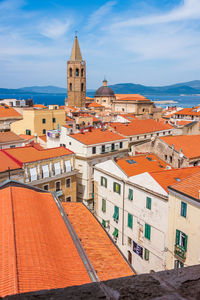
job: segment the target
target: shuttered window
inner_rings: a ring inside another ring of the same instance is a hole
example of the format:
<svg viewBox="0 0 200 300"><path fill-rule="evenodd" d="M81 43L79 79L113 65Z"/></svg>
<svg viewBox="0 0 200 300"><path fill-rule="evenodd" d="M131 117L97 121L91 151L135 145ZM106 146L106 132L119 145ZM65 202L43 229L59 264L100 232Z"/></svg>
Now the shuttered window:
<svg viewBox="0 0 200 300"><path fill-rule="evenodd" d="M152 201L150 197L146 197L146 208L150 210L151 210L151 201Z"/></svg>
<svg viewBox="0 0 200 300"><path fill-rule="evenodd" d="M101 176L101 186L103 186L107 188L107 179L105 177Z"/></svg>
<svg viewBox="0 0 200 300"><path fill-rule="evenodd" d="M105 229L106 225L106 222L103 218L102 223L102 225Z"/></svg>
<svg viewBox="0 0 200 300"><path fill-rule="evenodd" d="M128 227L132 229L133 225L133 216L132 215L128 213Z"/></svg>
<svg viewBox="0 0 200 300"><path fill-rule="evenodd" d="M145 238L146 238L150 240L151 236L151 226L150 225L145 223Z"/></svg>
<svg viewBox="0 0 200 300"><path fill-rule="evenodd" d="M149 250L145 249L144 258L146 261L149 261Z"/></svg>
<svg viewBox="0 0 200 300"><path fill-rule="evenodd" d="M185 217L186 219L187 213L187 203L183 202L181 202L181 216Z"/></svg>
<svg viewBox="0 0 200 300"><path fill-rule="evenodd" d="M106 210L106 200L104 199L102 199L102 212L104 212L105 214Z"/></svg>
<svg viewBox="0 0 200 300"><path fill-rule="evenodd" d="M133 200L133 190L129 188L129 192L128 197L129 200Z"/></svg>
<svg viewBox="0 0 200 300"><path fill-rule="evenodd" d="M113 219L116 221L117 220L118 222L119 218L119 207L115 206L114 209Z"/></svg>
<svg viewBox="0 0 200 300"><path fill-rule="evenodd" d="M60 164L60 162L56 162L55 164L54 162L54 167L55 175L57 175L61 173Z"/></svg>
<svg viewBox="0 0 200 300"><path fill-rule="evenodd" d="M121 193L121 185L115 182L113 184L113 191L119 194Z"/></svg>
<svg viewBox="0 0 200 300"><path fill-rule="evenodd" d="M65 171L67 172L71 172L71 164L70 160L65 160Z"/></svg>
<svg viewBox="0 0 200 300"><path fill-rule="evenodd" d="M31 181L33 181L37 180L37 171L35 166L34 168L30 168L30 171Z"/></svg>
<svg viewBox="0 0 200 300"><path fill-rule="evenodd" d="M117 238L118 238L118 230L119 229L115 228L113 234L114 237Z"/></svg>
<svg viewBox="0 0 200 300"><path fill-rule="evenodd" d="M187 244L188 236L184 233L179 230L176 230L176 239L175 241L176 245L180 246L181 247L186 251L187 251Z"/></svg>
<svg viewBox="0 0 200 300"><path fill-rule="evenodd" d="M45 178L49 177L49 166L47 165L43 165L42 168L42 172L43 178Z"/></svg>

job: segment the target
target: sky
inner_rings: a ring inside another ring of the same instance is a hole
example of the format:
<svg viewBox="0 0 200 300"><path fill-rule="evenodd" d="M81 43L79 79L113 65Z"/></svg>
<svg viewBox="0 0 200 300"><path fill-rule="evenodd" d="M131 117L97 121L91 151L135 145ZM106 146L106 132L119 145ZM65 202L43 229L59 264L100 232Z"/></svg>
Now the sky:
<svg viewBox="0 0 200 300"><path fill-rule="evenodd" d="M0 88L17 88L36 85L51 85L66 87L67 76L66 71L66 64L70 57L76 30L83 58L86 62L87 82L87 89L94 89L102 85L104 77L108 80L108 84L125 83L133 83L157 86L166 85L181 82L200 79L200 0L113 0L107 1L97 0L0 0Z"/></svg>

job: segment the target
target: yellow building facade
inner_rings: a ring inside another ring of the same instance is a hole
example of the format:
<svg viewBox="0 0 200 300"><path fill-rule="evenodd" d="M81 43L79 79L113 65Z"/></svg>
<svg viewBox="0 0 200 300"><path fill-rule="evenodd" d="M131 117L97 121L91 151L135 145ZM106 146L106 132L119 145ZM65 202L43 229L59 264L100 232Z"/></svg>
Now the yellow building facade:
<svg viewBox="0 0 200 300"><path fill-rule="evenodd" d="M28 109L23 111L23 119L19 121L17 121L11 124L11 131L12 131L17 134L35 135L36 134L39 136L46 134L47 129L48 130L53 130L58 128L58 126L60 127L66 123L65 120L65 111L61 109Z"/></svg>

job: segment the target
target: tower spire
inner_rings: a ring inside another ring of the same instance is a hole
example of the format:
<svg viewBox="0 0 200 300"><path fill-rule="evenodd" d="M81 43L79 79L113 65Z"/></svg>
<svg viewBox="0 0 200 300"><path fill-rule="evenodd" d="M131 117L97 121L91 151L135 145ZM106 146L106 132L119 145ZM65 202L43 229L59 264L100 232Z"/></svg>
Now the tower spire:
<svg viewBox="0 0 200 300"><path fill-rule="evenodd" d="M74 42L71 54L71 56L70 60L73 61L82 61L82 57L78 41L77 35L76 35L75 34ZM77 31L76 33L77 34Z"/></svg>

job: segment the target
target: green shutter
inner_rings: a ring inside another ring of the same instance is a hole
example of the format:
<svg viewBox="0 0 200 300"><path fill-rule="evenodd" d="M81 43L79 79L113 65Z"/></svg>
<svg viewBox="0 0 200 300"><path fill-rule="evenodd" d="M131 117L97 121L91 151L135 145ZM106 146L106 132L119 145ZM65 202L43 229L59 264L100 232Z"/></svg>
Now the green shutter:
<svg viewBox="0 0 200 300"><path fill-rule="evenodd" d="M104 212L105 214L106 210L106 200L104 199L102 199L102 212Z"/></svg>
<svg viewBox="0 0 200 300"><path fill-rule="evenodd" d="M119 218L119 209L116 205L114 208L114 210L113 219L116 220L120 219Z"/></svg>
<svg viewBox="0 0 200 300"><path fill-rule="evenodd" d="M105 179L105 186L107 189L107 178L103 178Z"/></svg>
<svg viewBox="0 0 200 300"><path fill-rule="evenodd" d="M133 190L129 188L129 192L128 197L129 200L133 200Z"/></svg>
<svg viewBox="0 0 200 300"><path fill-rule="evenodd" d="M101 186L103 186L107 188L107 179L105 177L101 176Z"/></svg>
<svg viewBox="0 0 200 300"><path fill-rule="evenodd" d="M181 216L185 217L186 219L187 211L187 204L185 202L181 202Z"/></svg>
<svg viewBox="0 0 200 300"><path fill-rule="evenodd" d="M151 234L151 226L147 224L145 224L145 238L146 238L150 240Z"/></svg>
<svg viewBox="0 0 200 300"><path fill-rule="evenodd" d="M103 218L102 220L102 226L105 227L106 227L106 222Z"/></svg>
<svg viewBox="0 0 200 300"><path fill-rule="evenodd" d="M121 185L115 182L113 184L113 191L119 194L121 193Z"/></svg>
<svg viewBox="0 0 200 300"><path fill-rule="evenodd" d="M113 234L113 235L116 239L118 236L118 230L119 229L115 228Z"/></svg>
<svg viewBox="0 0 200 300"><path fill-rule="evenodd" d="M150 210L151 210L151 198L150 197L146 197L146 208Z"/></svg>
<svg viewBox="0 0 200 300"><path fill-rule="evenodd" d="M188 237L189 236L185 235L185 247L184 248L186 252L187 250L187 243Z"/></svg>
<svg viewBox="0 0 200 300"><path fill-rule="evenodd" d="M128 227L131 228L133 227L133 216L132 215L128 213Z"/></svg>
<svg viewBox="0 0 200 300"><path fill-rule="evenodd" d="M113 190L115 193L115 187L116 183L114 181L113 186Z"/></svg>
<svg viewBox="0 0 200 300"><path fill-rule="evenodd" d="M180 239L180 231L178 230L176 230L176 237L175 244L178 245L179 245Z"/></svg>
<svg viewBox="0 0 200 300"><path fill-rule="evenodd" d="M149 259L149 250L145 249L144 257L147 262Z"/></svg>
<svg viewBox="0 0 200 300"><path fill-rule="evenodd" d="M103 177L101 175L101 186L103 186Z"/></svg>

